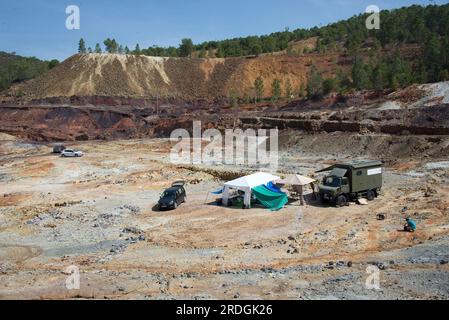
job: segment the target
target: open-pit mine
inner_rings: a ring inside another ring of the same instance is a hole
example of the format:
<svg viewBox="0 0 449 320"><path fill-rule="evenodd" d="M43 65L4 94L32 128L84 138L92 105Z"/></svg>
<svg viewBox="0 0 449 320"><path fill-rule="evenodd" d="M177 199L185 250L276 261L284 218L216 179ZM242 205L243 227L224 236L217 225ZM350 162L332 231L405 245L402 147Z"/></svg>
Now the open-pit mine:
<svg viewBox="0 0 449 320"><path fill-rule="evenodd" d="M343 96L332 94L319 101L293 101L289 103L248 103L233 109L223 102L232 87L251 94L251 85L259 73L267 78L290 77L294 86L301 85L308 68L306 58L283 55L224 59L183 59L101 54L88 54L74 56L41 77L14 86L1 97L0 118L0 299L370 299L449 299L449 82L413 86L390 92L356 91ZM171 132L177 128L191 130L193 120L200 120L204 129L279 129L279 157L277 175L300 174L312 177L321 182L323 175L316 172L335 163L363 159L383 161L383 193L365 205L350 202L349 206L337 207L314 200L306 189L306 207L291 199L283 209L274 212L259 206L246 210L218 205L219 195L210 193L221 189L226 181L261 170L257 165L176 165L170 162ZM174 211L159 211L156 205L162 192L177 180L186 181L187 200ZM335 62L344 65L345 56L317 55L315 62L325 74ZM56 144L84 152L84 157L63 157L52 152ZM418 224L415 232L403 232L405 217L410 217ZM79 287L70 282L74 270L79 273Z"/></svg>

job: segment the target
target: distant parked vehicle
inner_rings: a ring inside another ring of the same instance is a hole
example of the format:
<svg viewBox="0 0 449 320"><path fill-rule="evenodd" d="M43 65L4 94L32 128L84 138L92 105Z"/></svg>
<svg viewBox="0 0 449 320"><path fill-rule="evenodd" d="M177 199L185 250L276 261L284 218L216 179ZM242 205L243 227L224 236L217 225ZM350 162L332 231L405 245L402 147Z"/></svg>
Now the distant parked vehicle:
<svg viewBox="0 0 449 320"><path fill-rule="evenodd" d="M65 146L61 145L55 145L53 148L53 153L58 154L60 154L66 149Z"/></svg>
<svg viewBox="0 0 449 320"><path fill-rule="evenodd" d="M186 201L186 192L184 187L185 183L184 181L178 181L173 183L171 188L166 189L162 195L158 203L158 210L171 209L176 209L180 205Z"/></svg>
<svg viewBox="0 0 449 320"><path fill-rule="evenodd" d="M61 157L82 157L84 155L82 151L77 151L70 149L66 149L61 152Z"/></svg>

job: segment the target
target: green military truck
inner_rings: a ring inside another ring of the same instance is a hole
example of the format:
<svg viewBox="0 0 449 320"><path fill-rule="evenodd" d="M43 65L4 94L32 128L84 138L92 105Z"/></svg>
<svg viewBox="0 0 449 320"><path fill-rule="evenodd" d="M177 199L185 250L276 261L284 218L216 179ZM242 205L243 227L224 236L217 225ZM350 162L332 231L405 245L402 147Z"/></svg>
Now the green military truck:
<svg viewBox="0 0 449 320"><path fill-rule="evenodd" d="M322 183L319 187L320 200L324 203L328 202L340 207L347 205L349 201L355 201L363 196L369 201L374 200L379 194L381 190L383 182L383 175L382 162L378 161L360 160L346 163L336 164L328 168L319 171L317 172L332 172L324 178Z"/></svg>

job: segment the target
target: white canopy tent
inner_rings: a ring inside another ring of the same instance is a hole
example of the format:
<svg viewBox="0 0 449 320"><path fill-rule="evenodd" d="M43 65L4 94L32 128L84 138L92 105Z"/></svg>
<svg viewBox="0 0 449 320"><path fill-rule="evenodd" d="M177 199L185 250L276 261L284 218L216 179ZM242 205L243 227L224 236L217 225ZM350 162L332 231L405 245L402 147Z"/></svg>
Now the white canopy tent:
<svg viewBox="0 0 449 320"><path fill-rule="evenodd" d="M259 172L254 174L247 176L242 177L232 181L225 183L224 188L222 200L223 200L223 205L227 206L228 204L230 189L234 189L245 192L244 203L245 207L250 208L251 202L251 190L256 187L267 184L274 181L280 179L280 177L272 175L268 173L263 172Z"/></svg>

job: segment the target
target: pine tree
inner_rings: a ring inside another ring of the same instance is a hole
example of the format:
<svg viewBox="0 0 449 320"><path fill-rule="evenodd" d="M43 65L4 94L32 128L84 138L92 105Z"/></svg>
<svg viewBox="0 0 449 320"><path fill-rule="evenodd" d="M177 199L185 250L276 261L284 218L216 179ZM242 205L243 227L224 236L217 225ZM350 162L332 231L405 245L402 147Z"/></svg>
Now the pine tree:
<svg viewBox="0 0 449 320"><path fill-rule="evenodd" d="M440 70L439 76L439 80L442 81L448 81L449 79L449 71L446 69L442 69L444 70Z"/></svg>
<svg viewBox="0 0 449 320"><path fill-rule="evenodd" d="M225 53L222 45L221 45L217 48L217 52L216 54L217 58L223 58L225 57Z"/></svg>
<svg viewBox="0 0 449 320"><path fill-rule="evenodd" d="M254 44L251 48L251 54L255 55L257 56L261 54L263 50L260 44L258 43Z"/></svg>
<svg viewBox="0 0 449 320"><path fill-rule="evenodd" d="M387 87L389 83L388 82L388 69L387 65L383 62L381 62L374 68L372 76L372 80L373 88L376 90L381 90Z"/></svg>
<svg viewBox="0 0 449 320"><path fill-rule="evenodd" d="M391 79L390 86L391 88L396 89L399 87L405 87L411 84L413 79L412 75L411 66L405 61L397 54L392 60L389 64L391 69L390 78Z"/></svg>
<svg viewBox="0 0 449 320"><path fill-rule="evenodd" d="M441 39L440 61L440 63L444 69L448 70L449 68L449 34Z"/></svg>
<svg viewBox="0 0 449 320"><path fill-rule="evenodd" d="M319 98L322 94L322 78L317 69L313 66L310 74L309 79L306 90L307 92L307 97L310 99Z"/></svg>
<svg viewBox="0 0 449 320"><path fill-rule="evenodd" d="M428 40L425 44L424 53L424 60L426 64L427 73L429 81L434 82L438 81L439 76L440 68L441 48L439 40L434 33Z"/></svg>
<svg viewBox="0 0 449 320"><path fill-rule="evenodd" d="M298 97L300 98L304 98L305 96L305 87L303 83L302 82L298 89Z"/></svg>
<svg viewBox="0 0 449 320"><path fill-rule="evenodd" d="M274 79L272 83L272 100L273 102L277 102L280 98L282 94L281 83L282 82L278 79Z"/></svg>
<svg viewBox="0 0 449 320"><path fill-rule="evenodd" d="M416 69L414 73L414 77L413 81L417 83L427 83L428 81L428 76L426 68L426 66L421 62Z"/></svg>
<svg viewBox="0 0 449 320"><path fill-rule="evenodd" d="M323 81L322 86L323 90L323 94L326 95L337 90L337 80L334 78L328 78Z"/></svg>
<svg viewBox="0 0 449 320"><path fill-rule="evenodd" d="M316 52L319 53L323 53L325 50L321 39L319 38L317 39L316 48Z"/></svg>
<svg viewBox="0 0 449 320"><path fill-rule="evenodd" d="M190 56L193 52L194 51L194 47L193 43L191 39L182 39L180 47L179 46L180 57L186 57Z"/></svg>
<svg viewBox="0 0 449 320"><path fill-rule="evenodd" d="M117 53L118 49L118 44L115 39L109 39L109 38L104 41L105 48L108 53Z"/></svg>
<svg viewBox="0 0 449 320"><path fill-rule="evenodd" d="M136 44L135 51L134 49L134 54L139 55L141 54L141 50L139 44Z"/></svg>
<svg viewBox="0 0 449 320"><path fill-rule="evenodd" d="M201 48L200 54L199 52L199 57L202 58L206 58L207 54L207 52L204 46Z"/></svg>
<svg viewBox="0 0 449 320"><path fill-rule="evenodd" d="M238 95L235 89L232 88L229 93L228 98L228 99L230 106L234 108L238 106Z"/></svg>
<svg viewBox="0 0 449 320"><path fill-rule="evenodd" d="M356 58L353 65L352 70L352 75L354 87L359 90L366 89L370 87L370 79L365 65L361 58Z"/></svg>
<svg viewBox="0 0 449 320"><path fill-rule="evenodd" d="M287 79L285 86L285 95L288 102L290 102L292 101L293 91L292 85L290 79Z"/></svg>
<svg viewBox="0 0 449 320"><path fill-rule="evenodd" d="M340 68L337 72L336 78L338 90L339 93L342 94L344 93L350 88L351 84L351 83L347 74L341 69Z"/></svg>
<svg viewBox="0 0 449 320"><path fill-rule="evenodd" d="M389 83L389 88L394 89L392 90L397 90L395 89L399 88L399 83L398 78L396 74L392 73L390 76Z"/></svg>
<svg viewBox="0 0 449 320"><path fill-rule="evenodd" d="M58 60L54 59L50 61L48 65L48 68L51 69L57 66L60 62Z"/></svg>
<svg viewBox="0 0 449 320"><path fill-rule="evenodd" d="M78 53L84 54L85 52L86 54L86 49L85 42L83 38L81 38L79 42Z"/></svg>
<svg viewBox="0 0 449 320"><path fill-rule="evenodd" d="M95 53L100 53L98 54L102 53L102 51L101 47L99 43L97 43L95 47Z"/></svg>
<svg viewBox="0 0 449 320"><path fill-rule="evenodd" d="M251 98L246 92L243 97L243 100L245 104L249 105L251 102Z"/></svg>
<svg viewBox="0 0 449 320"><path fill-rule="evenodd" d="M264 93L264 82L262 77L260 76L258 76L255 81L254 84L255 91L256 95L256 102L260 102L263 97Z"/></svg>

